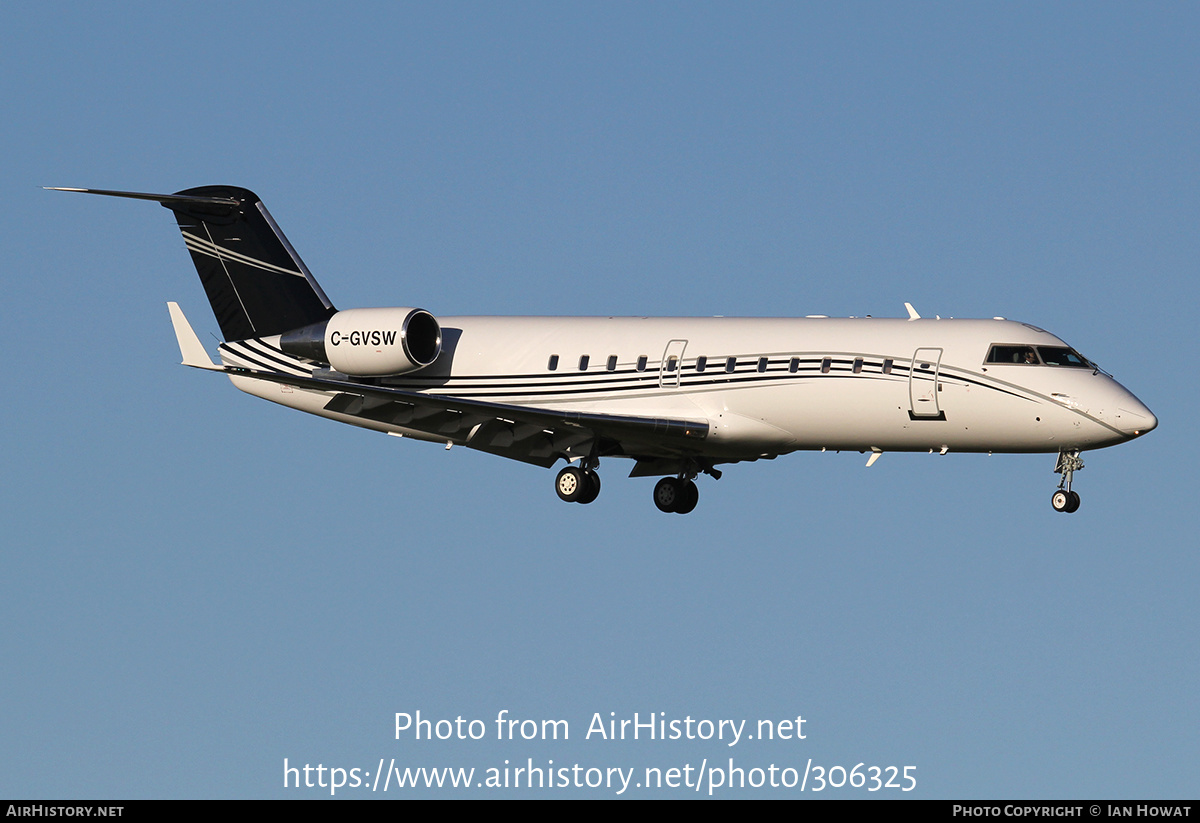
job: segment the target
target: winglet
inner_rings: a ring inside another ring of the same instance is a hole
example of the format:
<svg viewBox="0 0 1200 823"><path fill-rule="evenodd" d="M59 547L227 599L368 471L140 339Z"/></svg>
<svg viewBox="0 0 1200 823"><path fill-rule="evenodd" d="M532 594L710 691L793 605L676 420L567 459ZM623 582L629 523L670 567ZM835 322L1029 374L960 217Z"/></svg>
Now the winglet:
<svg viewBox="0 0 1200 823"><path fill-rule="evenodd" d="M914 308L911 303L905 301L904 305L908 313L910 320L920 319L920 316Z"/></svg>
<svg viewBox="0 0 1200 823"><path fill-rule="evenodd" d="M173 302L167 304L182 357L182 365L209 370L223 370L215 364L203 346L177 303Z"/></svg>

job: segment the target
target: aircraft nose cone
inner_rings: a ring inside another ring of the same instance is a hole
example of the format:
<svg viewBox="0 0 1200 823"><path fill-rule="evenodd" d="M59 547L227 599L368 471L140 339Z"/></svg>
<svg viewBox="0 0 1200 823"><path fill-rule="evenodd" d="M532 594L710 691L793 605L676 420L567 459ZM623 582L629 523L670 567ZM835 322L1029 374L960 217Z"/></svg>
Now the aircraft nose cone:
<svg viewBox="0 0 1200 823"><path fill-rule="evenodd" d="M1158 421L1155 415L1143 404L1131 395L1116 411L1116 423L1123 432L1133 436L1139 436L1147 433L1157 427Z"/></svg>
<svg viewBox="0 0 1200 823"><path fill-rule="evenodd" d="M1145 409L1146 413L1145 415L1147 422L1137 433L1141 434L1147 433L1157 427L1158 423L1157 417L1148 409Z"/></svg>

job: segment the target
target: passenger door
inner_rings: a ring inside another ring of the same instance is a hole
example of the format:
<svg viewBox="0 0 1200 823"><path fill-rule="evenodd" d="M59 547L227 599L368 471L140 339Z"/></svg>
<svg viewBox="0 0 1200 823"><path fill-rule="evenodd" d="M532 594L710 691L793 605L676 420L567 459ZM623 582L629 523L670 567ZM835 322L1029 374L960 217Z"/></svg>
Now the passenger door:
<svg viewBox="0 0 1200 823"><path fill-rule="evenodd" d="M670 341L665 348L660 365L659 386L665 388L677 388L680 384L680 374L682 370L683 354L687 344L686 340L676 339Z"/></svg>
<svg viewBox="0 0 1200 823"><path fill-rule="evenodd" d="M909 376L910 418L914 420L945 420L945 412L940 408L939 395L939 381L940 359L944 350L940 348L918 348L914 353Z"/></svg>

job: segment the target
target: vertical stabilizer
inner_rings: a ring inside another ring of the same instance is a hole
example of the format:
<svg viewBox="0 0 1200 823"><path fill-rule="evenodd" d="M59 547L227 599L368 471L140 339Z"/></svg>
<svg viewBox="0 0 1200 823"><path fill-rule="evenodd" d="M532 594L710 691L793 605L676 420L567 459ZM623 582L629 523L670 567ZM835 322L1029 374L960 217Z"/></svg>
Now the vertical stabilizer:
<svg viewBox="0 0 1200 823"><path fill-rule="evenodd" d="M177 192L181 199L161 202L173 211L225 340L229 341L271 336L328 319L336 310L253 191L229 186L207 186ZM238 202L236 207L211 204L219 198Z"/></svg>
<svg viewBox="0 0 1200 823"><path fill-rule="evenodd" d="M156 194L95 189L47 187L59 190L154 201L173 211L226 342L271 336L327 320L337 311L256 195L247 189L229 186L205 186L170 194Z"/></svg>

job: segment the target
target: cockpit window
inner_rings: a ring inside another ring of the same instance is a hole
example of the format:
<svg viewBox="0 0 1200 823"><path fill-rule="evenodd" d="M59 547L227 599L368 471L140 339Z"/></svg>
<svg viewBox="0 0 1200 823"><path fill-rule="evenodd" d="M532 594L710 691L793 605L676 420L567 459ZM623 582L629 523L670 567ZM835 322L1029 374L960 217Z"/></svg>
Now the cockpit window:
<svg viewBox="0 0 1200 823"><path fill-rule="evenodd" d="M1072 349L1068 347L1061 347L1039 346L1038 351L1044 363L1054 366L1063 366L1081 368L1093 368L1092 364Z"/></svg>
<svg viewBox="0 0 1200 823"><path fill-rule="evenodd" d="M1044 365L1064 367L1087 368L1092 369L1096 367L1071 348L1063 346L1036 346L1013 344L996 344L991 347L986 359L988 364L1001 364Z"/></svg>
<svg viewBox="0 0 1200 823"><path fill-rule="evenodd" d="M1011 364L1038 364L1039 361L1033 347L1025 345L993 345L986 359L986 363Z"/></svg>

